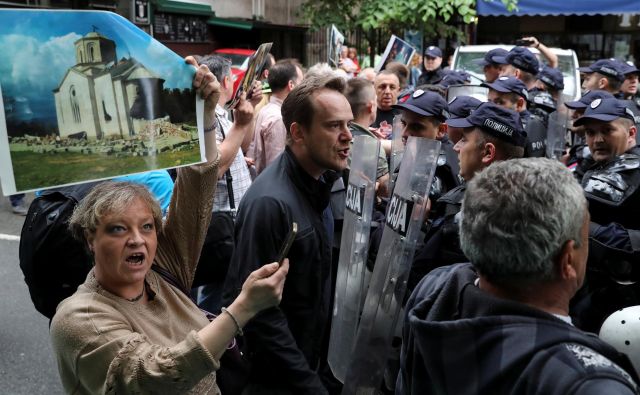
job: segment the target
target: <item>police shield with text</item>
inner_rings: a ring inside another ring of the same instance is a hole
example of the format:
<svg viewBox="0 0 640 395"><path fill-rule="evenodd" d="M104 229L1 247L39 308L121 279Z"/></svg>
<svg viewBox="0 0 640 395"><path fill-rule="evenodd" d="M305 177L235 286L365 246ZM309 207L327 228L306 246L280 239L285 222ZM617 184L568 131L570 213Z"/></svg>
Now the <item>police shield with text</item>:
<svg viewBox="0 0 640 395"><path fill-rule="evenodd" d="M346 194L342 236L334 302L332 315L331 332L328 355L328 362L332 372L337 379L344 383L347 365L355 339L356 331L367 286L365 279L371 220L375 193L376 171L380 142L367 136L358 136L354 138L353 153Z"/></svg>
<svg viewBox="0 0 640 395"><path fill-rule="evenodd" d="M423 221L429 193L440 149L440 142L430 139L409 137L395 188L389 203L381 245L369 286L354 346L349 361L343 394L372 393L379 387L392 346L392 341L405 295L407 278Z"/></svg>

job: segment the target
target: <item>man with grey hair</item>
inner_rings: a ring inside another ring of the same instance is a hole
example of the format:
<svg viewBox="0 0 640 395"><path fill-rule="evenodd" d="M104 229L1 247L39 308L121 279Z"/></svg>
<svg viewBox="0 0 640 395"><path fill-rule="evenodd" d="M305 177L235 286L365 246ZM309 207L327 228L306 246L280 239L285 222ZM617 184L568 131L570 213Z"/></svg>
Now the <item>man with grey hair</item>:
<svg viewBox="0 0 640 395"><path fill-rule="evenodd" d="M575 328L569 316L569 301L583 283L588 251L589 214L582 189L565 167L559 162L541 158L527 158L495 163L473 177L463 200L460 233L462 249L471 262L436 269L421 281L406 305L400 373L396 394L568 394L638 394L637 377L628 359L600 340Z"/></svg>
<svg viewBox="0 0 640 395"><path fill-rule="evenodd" d="M215 131L220 155L220 162L218 170L218 181L213 204L213 214L227 212L234 217L236 208L251 184L251 176L243 153L242 146L248 148L252 138L253 112L252 102L257 104L261 99L261 94L254 94L251 102L246 100L244 95L233 110L233 122L224 105L234 97L234 86L230 60L219 55L209 55L199 59L200 63L207 66L211 72L215 75L221 86L221 93L215 111L218 126ZM202 287L199 292L198 301L199 306L209 311L219 311L222 288L223 274L210 279L211 283ZM213 248L218 246L205 243L201 258L202 265L216 266L215 273L224 273L231 259L232 248ZM214 219L208 233L209 237L215 234L214 227L219 226L219 222ZM255 89L251 93L260 92Z"/></svg>

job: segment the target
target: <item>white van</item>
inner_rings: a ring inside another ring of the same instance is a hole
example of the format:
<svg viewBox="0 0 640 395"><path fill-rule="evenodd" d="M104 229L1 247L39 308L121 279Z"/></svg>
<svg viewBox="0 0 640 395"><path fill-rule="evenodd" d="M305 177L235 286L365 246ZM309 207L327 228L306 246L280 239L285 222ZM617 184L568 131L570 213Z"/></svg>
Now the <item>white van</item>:
<svg viewBox="0 0 640 395"><path fill-rule="evenodd" d="M484 74L481 66L473 62L474 59L483 58L486 52L495 48L502 48L509 51L514 45L470 45L458 47L453 56L451 69L458 70L464 70L476 77L478 81L472 81L472 85L484 80ZM578 60L574 50L554 48L549 49L558 56L558 67L563 73L565 87L563 93L565 97L565 101L571 101L578 100L581 96L580 75L578 69ZM546 63L546 59L534 48L528 48L542 61Z"/></svg>

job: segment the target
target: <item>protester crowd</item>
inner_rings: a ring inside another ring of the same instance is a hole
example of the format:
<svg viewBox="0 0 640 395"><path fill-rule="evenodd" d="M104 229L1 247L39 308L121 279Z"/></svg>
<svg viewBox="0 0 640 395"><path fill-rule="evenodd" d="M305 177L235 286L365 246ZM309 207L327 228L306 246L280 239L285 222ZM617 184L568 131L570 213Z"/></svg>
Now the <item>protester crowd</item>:
<svg viewBox="0 0 640 395"><path fill-rule="evenodd" d="M601 59L583 68L583 98L565 102L563 76L554 53L532 36L522 41L539 50L540 58L524 46L491 50L475 62L483 67L487 97L448 94L451 86L471 85L469 73L443 67L443 50L431 45L409 65L393 62L377 73L345 45L336 70L323 63L306 69L295 59L268 60L253 87L232 110L224 107L234 94L230 61L219 55L188 58L198 69L193 85L206 100L204 124L208 163L179 169L165 221L149 194L131 184L105 183L93 190L76 209L70 225L74 235L87 245L96 265L75 294L60 304L51 324L51 336L65 390L70 393L167 393L338 394L343 390L327 361L344 205L354 136L364 136L379 141L373 225L370 240L370 264L378 254L390 196L401 165L391 169L392 126L399 117L403 142L415 137L441 142L421 234L407 280L407 296L399 321L398 366L387 371L377 393L419 394L639 394L640 346L625 343L627 334L640 330L640 316L610 324L606 343L597 336L609 315L640 303L640 174L638 68L618 59ZM283 262L279 254L294 222L298 232ZM551 131L562 120L560 151L550 149ZM189 297L218 317L210 321ZM153 262L170 273L162 276L152 266Z"/></svg>

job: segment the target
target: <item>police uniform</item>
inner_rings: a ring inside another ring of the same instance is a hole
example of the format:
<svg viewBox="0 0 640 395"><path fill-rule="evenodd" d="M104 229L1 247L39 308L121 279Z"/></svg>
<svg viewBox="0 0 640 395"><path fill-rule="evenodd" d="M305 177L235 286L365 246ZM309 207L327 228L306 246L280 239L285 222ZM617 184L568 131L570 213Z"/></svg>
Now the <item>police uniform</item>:
<svg viewBox="0 0 640 395"><path fill-rule="evenodd" d="M477 58L472 60L472 64L473 63L479 66L484 69L484 67L489 65L498 66L502 65L507 64L505 58L508 53L508 51L502 48L495 48L485 53L484 58ZM491 81L484 81L487 82L493 82Z"/></svg>
<svg viewBox="0 0 640 395"><path fill-rule="evenodd" d="M434 268L468 260L461 249L458 235L461 206L467 186L463 184L451 190L435 202L431 211L428 226L424 230L426 234L423 246L416 252L407 284L411 291L419 281ZM446 120L448 125L461 128L474 127L480 128L483 132L516 146L524 147L526 141L524 131L517 113L490 103L483 103L466 117Z"/></svg>
<svg viewBox="0 0 640 395"><path fill-rule="evenodd" d="M640 148L636 146L622 154L606 162L594 162L587 170L581 180L591 215L589 260L585 285L572 302L571 311L577 326L585 330L597 332L605 318L616 310L628 306L640 304L640 275L636 264L640 261ZM619 118L633 119L633 115L620 100L614 99L595 99L587 108L584 115L573 124L579 126L590 120L609 122Z"/></svg>
<svg viewBox="0 0 640 395"><path fill-rule="evenodd" d="M627 99L622 91L616 97L624 101L625 105L631 110L634 115L634 121L636 128L640 128L640 99L636 97L631 98ZM628 62L622 62L618 61L622 70L622 72L626 78L630 74L640 74L640 70L637 69L632 63ZM640 137L636 134L636 142L640 144Z"/></svg>
<svg viewBox="0 0 640 395"><path fill-rule="evenodd" d="M461 181L459 177L459 164L457 155L453 149L453 144L447 139L443 139L434 174L429 195L430 201L435 201L450 190L460 185ZM424 117L434 117L442 122L446 121L449 115L447 102L438 93L417 89L406 102L393 105L394 109L411 112ZM384 226L379 226L372 230L367 266L371 271L375 262L382 237ZM384 199L376 205L373 217L376 223L385 223L388 200ZM394 182L399 173L399 166L391 171L391 178Z"/></svg>
<svg viewBox="0 0 640 395"><path fill-rule="evenodd" d="M574 174L578 180L582 180L584 174L593 164L589 148L587 146L584 138L576 135L573 135L572 144L569 153L569 157L567 165ZM566 107L574 111L577 110L584 110L596 99L614 98L614 96L608 92L601 90L586 91L583 96L578 100L564 103Z"/></svg>
<svg viewBox="0 0 640 395"><path fill-rule="evenodd" d="M528 110L525 110L519 113L527 136L527 142L525 146L525 157L545 157L546 151L548 116L544 117L539 112L533 113Z"/></svg>
<svg viewBox="0 0 640 395"><path fill-rule="evenodd" d="M547 128L543 119L525 109L520 114L522 125L526 133L527 139L525 147L525 157L541 157L545 156L546 150L546 134ZM529 94L523 82L514 77L502 76L492 83L483 83L482 85L501 93L515 93L528 101Z"/></svg>
<svg viewBox="0 0 640 395"><path fill-rule="evenodd" d="M431 188L430 197L435 201L449 190L454 188L460 184L460 180L458 176L459 170L459 164L457 155L453 149L453 144L446 137L441 140L441 151L438 158L435 172ZM449 116L448 104L441 96L434 92L417 89L406 102L394 105L393 108L400 110L409 111L424 117L434 117L444 123ZM398 169L394 169L394 176L397 176Z"/></svg>
<svg viewBox="0 0 640 395"><path fill-rule="evenodd" d="M445 75L444 71L441 66L434 70L428 72L424 67L423 63L422 73L418 79L418 86L426 84L434 85L439 83ZM441 50L437 47L433 46L428 46L424 53L424 57L430 57L435 58L437 57L442 58L443 55Z"/></svg>

